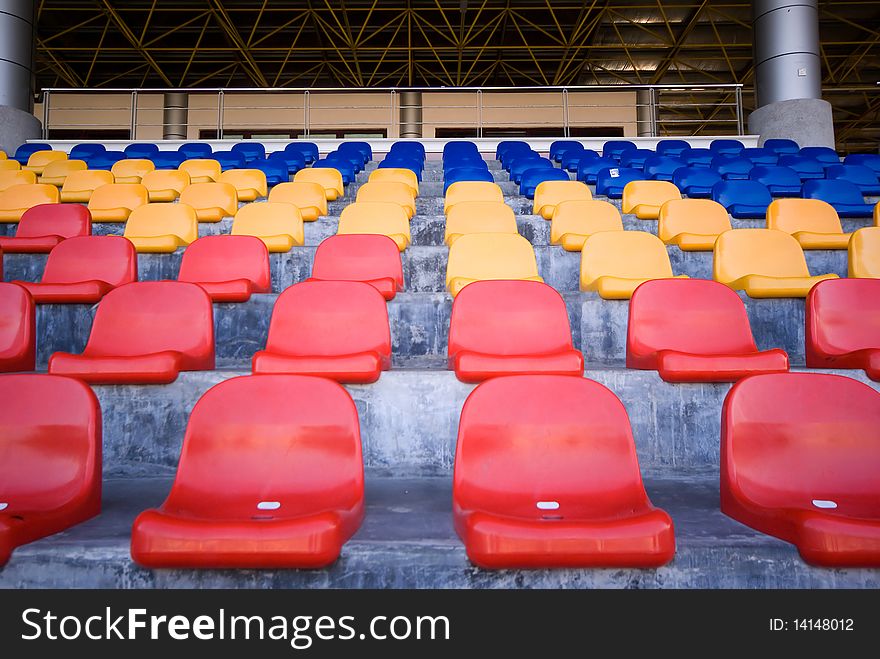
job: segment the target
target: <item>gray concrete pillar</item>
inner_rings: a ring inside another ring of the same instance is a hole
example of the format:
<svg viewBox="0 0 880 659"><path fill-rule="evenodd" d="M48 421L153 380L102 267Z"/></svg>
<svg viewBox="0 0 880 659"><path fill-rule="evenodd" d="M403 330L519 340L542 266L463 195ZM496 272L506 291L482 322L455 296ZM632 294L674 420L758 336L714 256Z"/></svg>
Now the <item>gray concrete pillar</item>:
<svg viewBox="0 0 880 659"><path fill-rule="evenodd" d="M163 139L168 140L184 140L188 139L188 93L184 92L172 92L163 94L164 101L163 122Z"/></svg>
<svg viewBox="0 0 880 659"><path fill-rule="evenodd" d="M756 84L756 110L749 118L749 131L760 135L760 143L769 138L786 138L795 140L801 146L835 146L831 105L821 99L821 63L819 55L818 12L817 0L753 0L754 53Z"/></svg>
<svg viewBox="0 0 880 659"><path fill-rule="evenodd" d="M400 93L400 138L420 138L423 136L422 125L422 93L417 91L405 91Z"/></svg>
<svg viewBox="0 0 880 659"><path fill-rule="evenodd" d="M652 95L651 90L638 90L636 93L637 115L637 135L640 137L655 137L655 129L654 108L652 102Z"/></svg>
<svg viewBox="0 0 880 659"><path fill-rule="evenodd" d="M41 137L41 124L33 115L33 83L35 1L31 0L4 0L0 5L0 148L9 153L26 140Z"/></svg>

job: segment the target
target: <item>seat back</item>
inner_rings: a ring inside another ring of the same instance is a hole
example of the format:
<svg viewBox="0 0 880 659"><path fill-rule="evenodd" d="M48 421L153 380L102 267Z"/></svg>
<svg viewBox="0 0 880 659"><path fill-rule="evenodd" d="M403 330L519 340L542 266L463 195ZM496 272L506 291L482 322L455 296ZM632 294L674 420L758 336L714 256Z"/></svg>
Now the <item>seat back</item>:
<svg viewBox="0 0 880 659"><path fill-rule="evenodd" d="M148 203L148 190L141 184L110 183L94 188L87 207L92 211L100 210L102 211L123 208L132 211Z"/></svg>
<svg viewBox="0 0 880 659"><path fill-rule="evenodd" d="M399 289L403 288L404 283L400 253L395 242L386 236L377 234L333 235L322 241L316 250L312 270L312 277L321 280L338 280L365 281L390 278L395 281Z"/></svg>
<svg viewBox="0 0 880 659"><path fill-rule="evenodd" d="M744 146L741 141L733 139L714 139L710 144L710 149L711 151L720 155L739 155L744 148Z"/></svg>
<svg viewBox="0 0 880 659"><path fill-rule="evenodd" d="M806 199L790 198L774 200L767 209L767 228L776 229L791 234L804 231L817 233L838 234L842 233L842 227L836 211L829 203L816 199Z"/></svg>
<svg viewBox="0 0 880 659"><path fill-rule="evenodd" d="M52 249L48 257L41 282L54 284L79 282L96 280L105 282L115 287L137 281L138 275L136 250L133 244L127 239L117 236L82 236L66 239Z"/></svg>
<svg viewBox="0 0 880 659"><path fill-rule="evenodd" d="M725 208L718 203L709 199L689 199L673 199L664 203L661 207L658 219L658 237L664 242L669 242L676 236L683 233L688 233L702 235L716 235L731 230L730 218Z"/></svg>
<svg viewBox="0 0 880 659"><path fill-rule="evenodd" d="M453 355L464 350L496 355L548 354L572 349L572 337L565 303L559 293L551 287L540 282L519 280L505 281L477 281L465 287L454 300L449 330L448 354Z"/></svg>
<svg viewBox="0 0 880 659"><path fill-rule="evenodd" d="M35 322L36 313L34 303L29 293L22 287L15 284L0 282L0 370L34 370L36 333ZM2 457L2 435L0 435L0 457ZM3 399L4 411L10 401Z"/></svg>
<svg viewBox="0 0 880 659"><path fill-rule="evenodd" d="M708 169L702 169L690 167L682 167L674 171L672 179L676 187L687 194L689 194L688 189L692 187L707 188L712 188L714 185L722 180L720 175L715 171Z"/></svg>
<svg viewBox="0 0 880 659"><path fill-rule="evenodd" d="M829 166L826 170L826 178L831 179L842 179L854 183L859 186L869 186L875 188L879 186L878 175L873 170L866 166L850 164L844 165L835 165Z"/></svg>
<svg viewBox="0 0 880 659"><path fill-rule="evenodd" d="M407 243L411 241L410 226L407 214L403 207L396 203L384 201L359 201L345 207L340 216L337 233L341 235L350 234L382 234L391 236L396 234L406 236Z"/></svg>
<svg viewBox="0 0 880 659"><path fill-rule="evenodd" d="M302 245L304 240L304 231L302 217L298 208L291 204L280 202L262 202L243 205L236 213L232 229L233 234L268 237L282 235L292 236L295 244Z"/></svg>
<svg viewBox="0 0 880 659"><path fill-rule="evenodd" d="M714 184L712 191L712 198L726 208L729 209L737 205L744 205L757 207L768 206L772 203L772 198L767 187L757 181L749 180L727 180Z"/></svg>
<svg viewBox="0 0 880 659"><path fill-rule="evenodd" d="M684 140L666 139L662 139L657 142L655 150L659 154L673 158L677 158L683 150L690 148L690 143Z"/></svg>
<svg viewBox="0 0 880 659"><path fill-rule="evenodd" d="M601 200L577 201L563 201L556 206L551 223L551 244L558 244L566 233L588 235L602 231L624 231L620 213L614 205L606 201Z"/></svg>
<svg viewBox="0 0 880 659"><path fill-rule="evenodd" d="M627 336L627 354L643 354L664 350L673 350L704 355L749 353L757 350L744 304L734 290L717 282L697 279L659 279L643 283L635 291L630 301Z"/></svg>
<svg viewBox="0 0 880 659"><path fill-rule="evenodd" d="M373 181L360 186L357 193L356 202L391 202L396 203L403 207L411 210L411 216L415 211L415 203L412 189L409 184L398 181Z"/></svg>
<svg viewBox="0 0 880 659"><path fill-rule="evenodd" d="M864 227L854 232L850 239L848 247L848 276L856 278L880 278L880 225L871 227Z"/></svg>
<svg viewBox="0 0 880 659"><path fill-rule="evenodd" d="M456 204L466 201L492 201L504 203L504 196L500 186L493 182L483 181L458 181L451 184L446 190L444 204L444 213L448 214L450 208Z"/></svg>
<svg viewBox="0 0 880 659"><path fill-rule="evenodd" d="M602 169L597 173L596 190L596 195L613 195L622 194L622 191L629 182L642 180L646 177L643 172L633 169L613 167Z"/></svg>
<svg viewBox="0 0 880 659"><path fill-rule="evenodd" d="M96 513L100 504L102 439L100 407L96 397L88 385L76 379L44 374L0 375L0 400L4 400L4 411L0 423L0 500L7 505L0 516L19 516L26 524L29 514L50 513L71 504L92 504Z"/></svg>
<svg viewBox="0 0 880 659"><path fill-rule="evenodd" d="M16 237L38 237L56 235L66 239L76 236L88 236L91 232L91 217L87 208L78 204L41 204L28 209L22 216L16 232Z"/></svg>
<svg viewBox="0 0 880 659"><path fill-rule="evenodd" d="M148 203L133 210L126 224L124 232L125 237L152 237L168 235L173 235L178 237L184 242L188 244L198 239L198 222L195 209L184 203Z"/></svg>
<svg viewBox="0 0 880 659"><path fill-rule="evenodd" d="M563 180L561 181L544 181L539 184L535 191L533 207L533 213L540 214L544 206L555 206L565 201L587 201L592 200L592 194L590 188L580 181Z"/></svg>
<svg viewBox="0 0 880 659"><path fill-rule="evenodd" d="M82 171L87 169L87 164L84 160L74 159L63 159L53 161L47 164L42 173L41 179L64 179L71 173L75 171Z"/></svg>
<svg viewBox="0 0 880 659"><path fill-rule="evenodd" d="M15 185L0 193L0 210L27 209L40 204L59 203L59 189L53 185L36 183L32 184Z"/></svg>
<svg viewBox="0 0 880 659"><path fill-rule="evenodd" d="M68 157L72 159L86 159L90 156L106 152L106 148L103 144L95 143L79 143L81 144L74 145L69 152Z"/></svg>
<svg viewBox="0 0 880 659"><path fill-rule="evenodd" d="M327 196L328 199L344 196L344 187L342 175L337 169L327 167L315 168L313 167L300 170L294 174L293 182L309 182L321 184L325 191L325 196L330 189L334 192L335 196Z"/></svg>
<svg viewBox="0 0 880 659"><path fill-rule="evenodd" d="M825 354L843 354L865 349L880 349L880 280L848 278L823 281L812 288L806 299L806 344L808 356L812 347Z"/></svg>
<svg viewBox="0 0 880 659"><path fill-rule="evenodd" d="M450 248L446 276L446 286L456 277L480 280L485 279L524 279L538 276L537 264L534 250L528 240L518 234L473 233L461 236Z"/></svg>
<svg viewBox="0 0 880 659"><path fill-rule="evenodd" d="M171 169L173 170L158 170L147 172L143 177L141 182L147 189L149 193L153 193L166 190L173 190L180 194L186 187L190 185L191 179L187 171Z"/></svg>
<svg viewBox="0 0 880 659"><path fill-rule="evenodd" d="M72 193L88 191L93 191L104 185L112 184L114 180L113 174L106 170L85 170L71 172L66 178L61 188L62 196L66 193Z"/></svg>
<svg viewBox="0 0 880 659"><path fill-rule="evenodd" d="M864 200L862 193L856 184L849 181L839 179L833 180L826 180L822 179L805 181L803 187L803 198L808 199L820 199L831 204L841 204L864 205Z"/></svg>
<svg viewBox="0 0 880 659"><path fill-rule="evenodd" d="M621 155L624 151L631 150L635 150L637 147L633 142L625 140L615 140L611 141L606 141L603 146L602 156L606 158L613 158L619 161Z"/></svg>
<svg viewBox="0 0 880 659"><path fill-rule="evenodd" d="M28 158L26 167L40 175L46 166L50 163L55 161L68 159L68 155L65 151L46 150L43 150L32 153Z"/></svg>
<svg viewBox="0 0 880 659"><path fill-rule="evenodd" d="M485 509L489 502L501 503L505 515L518 518L557 519L610 516L618 517L627 503L640 507L647 505L647 496L643 487L633 438L627 413L619 399L603 385L583 378L549 375L527 375L493 378L479 385L468 397L462 409L456 449L453 489L455 509Z"/></svg>
<svg viewBox="0 0 880 659"><path fill-rule="evenodd" d="M865 384L843 376L813 373L760 374L738 382L727 395L722 409L721 454L722 501L731 492L757 506L793 510L820 510L813 501L834 502L837 512L847 516L875 519L880 513L877 475L880 471L880 394Z"/></svg>
<svg viewBox="0 0 880 659"><path fill-rule="evenodd" d="M644 170L646 176L659 180L672 180L673 174L677 169L686 167L686 163L680 159L659 155L655 155L645 159Z"/></svg>
<svg viewBox="0 0 880 659"><path fill-rule="evenodd" d="M460 203L452 207L446 217L445 234L444 240L448 243L452 235L460 235L472 233L510 233L514 234L518 233L516 218L512 209L505 204L496 202L474 201Z"/></svg>
<svg viewBox="0 0 880 659"><path fill-rule="evenodd" d="M809 147L802 147L799 152L799 155L814 159L821 163L839 164L841 162L839 156L834 149L822 146L811 146Z"/></svg>
<svg viewBox="0 0 880 659"><path fill-rule="evenodd" d="M231 151L242 154L247 162L261 158L265 158L266 154L264 144L257 142L243 142L235 144L231 147Z"/></svg>
<svg viewBox="0 0 880 659"><path fill-rule="evenodd" d="M91 356L136 356L165 351L177 351L197 358L214 361L214 335L212 303L206 292L195 284L173 281L130 283L114 289L104 297L98 306L84 354Z"/></svg>
<svg viewBox="0 0 880 659"><path fill-rule="evenodd" d="M770 229L738 229L721 233L715 244L713 260L713 279L723 283L730 283L742 277L753 274L776 277L810 277L803 251L797 241L790 235L781 231Z"/></svg>
<svg viewBox="0 0 880 659"><path fill-rule="evenodd" d="M306 208L318 208L318 215L327 215L328 211L326 194L323 186L317 183L300 181L282 183L273 187L269 194L268 201L273 202L291 203L301 209Z"/></svg>
<svg viewBox="0 0 880 659"><path fill-rule="evenodd" d="M231 169L223 172L219 177L218 182L223 183L229 183L235 187L239 198L243 198L245 194L254 191L256 197L264 197L268 195L267 175L261 170L252 168L253 169Z"/></svg>
<svg viewBox="0 0 880 659"><path fill-rule="evenodd" d="M414 196L418 196L419 192L419 183L415 172L410 169L404 168L385 168L383 169L377 169L370 173L368 180L369 182L392 181L406 184L411 189Z"/></svg>
<svg viewBox="0 0 880 659"><path fill-rule="evenodd" d="M238 210L238 200L236 188L231 183L192 183L181 192L179 202L193 207L196 211L217 208L222 209L227 216L234 216Z"/></svg>
<svg viewBox="0 0 880 659"><path fill-rule="evenodd" d="M213 149L211 145L205 142L194 142L190 143L186 143L178 147L178 151L184 154L187 159L202 159L209 158L213 151Z"/></svg>
<svg viewBox="0 0 880 659"><path fill-rule="evenodd" d="M581 282L591 282L603 276L609 276L630 279L651 279L672 277L673 273L666 247L661 240L651 233L639 231L611 231L592 234L583 245L581 260Z"/></svg>
<svg viewBox="0 0 880 659"><path fill-rule="evenodd" d="M124 147L124 152L129 159L152 159L152 157L159 153L159 147L153 143L134 143Z"/></svg>
<svg viewBox="0 0 880 659"><path fill-rule="evenodd" d="M794 140L780 138L766 139L761 147L771 150L781 154L796 154L799 150L799 146Z"/></svg>
<svg viewBox="0 0 880 659"><path fill-rule="evenodd" d="M23 185L29 185L36 184L37 180L37 176L34 172L26 170L11 170L7 171L0 171L0 193L14 186Z"/></svg>
<svg viewBox="0 0 880 659"><path fill-rule="evenodd" d="M266 246L259 238L246 235L215 235L200 238L191 243L185 250L182 258L178 275L178 281L191 282L217 282L246 279L252 282L262 290L269 290L271 283L269 258Z"/></svg>
<svg viewBox="0 0 880 659"><path fill-rule="evenodd" d="M678 188L672 183L667 181L647 180L637 180L627 183L623 190L622 207L624 213L630 213L634 211L635 207L641 205L660 206L667 201L681 198L681 194Z"/></svg>
<svg viewBox="0 0 880 659"><path fill-rule="evenodd" d="M201 182L215 182L219 179L221 172L221 165L216 159L210 158L195 158L186 160L180 165L179 169L186 172L190 175L191 180L204 179L209 179L209 181L198 181Z"/></svg>
<svg viewBox="0 0 880 659"><path fill-rule="evenodd" d="M144 159L128 159L118 161L112 165L111 172L117 180L122 179L138 179L134 182L139 182L147 172L153 171L155 167L154 163L150 160Z"/></svg>
<svg viewBox="0 0 880 659"><path fill-rule="evenodd" d="M778 166L755 166L749 173L749 178L762 184L768 187L781 185L794 187L802 184L797 172L789 167L776 165Z"/></svg>

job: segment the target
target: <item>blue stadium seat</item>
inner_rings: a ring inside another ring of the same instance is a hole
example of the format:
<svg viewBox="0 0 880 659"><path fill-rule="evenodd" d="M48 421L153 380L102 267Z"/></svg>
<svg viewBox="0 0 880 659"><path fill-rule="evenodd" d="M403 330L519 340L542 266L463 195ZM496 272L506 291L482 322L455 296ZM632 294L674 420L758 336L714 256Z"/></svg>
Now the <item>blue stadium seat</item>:
<svg viewBox="0 0 880 659"><path fill-rule="evenodd" d="M258 142L240 142L231 147L232 151L243 155L246 163L261 158L265 158L266 154L264 145Z"/></svg>
<svg viewBox="0 0 880 659"><path fill-rule="evenodd" d="M825 167L832 165L838 165L841 161L839 156L835 150L828 147L804 147L799 150L799 155L816 160Z"/></svg>
<svg viewBox="0 0 880 659"><path fill-rule="evenodd" d="M383 160L378 163L377 168L381 169L392 168L397 168L408 169L414 172L418 180L422 180L423 163L415 157L408 157L389 154Z"/></svg>
<svg viewBox="0 0 880 659"><path fill-rule="evenodd" d="M596 184L598 173L604 169L617 167L617 163L614 159L602 157L597 159L589 158L582 158L579 164L577 177L579 181L591 184Z"/></svg>
<svg viewBox="0 0 880 659"><path fill-rule="evenodd" d="M627 168L631 168L640 170L644 170L646 159L655 155L654 150L644 149L635 149L622 152L620 159L620 166Z"/></svg>
<svg viewBox="0 0 880 659"><path fill-rule="evenodd" d="M26 165L31 155L36 152L46 150L53 150L49 144L41 143L26 143L21 145L17 148L13 158L19 162L22 166Z"/></svg>
<svg viewBox="0 0 880 659"><path fill-rule="evenodd" d="M713 186L722 180L721 176L713 170L709 169L701 169L689 167L683 167L674 171L672 181L685 196L697 198L711 198Z"/></svg>
<svg viewBox="0 0 880 659"><path fill-rule="evenodd" d="M350 166L353 170L355 175L364 169L365 165L362 152L356 149L341 150L337 149L327 154L324 159L337 162L345 163L345 166Z"/></svg>
<svg viewBox="0 0 880 659"><path fill-rule="evenodd" d="M423 165L426 158L426 154L424 146L420 143L416 142L395 142L391 147L386 157L392 156L397 158L414 159L419 161Z"/></svg>
<svg viewBox="0 0 880 659"><path fill-rule="evenodd" d="M874 205L865 203L862 193L856 185L847 180L814 180L806 181L803 186L803 197L809 199L821 199L834 207L840 217L849 218L869 217L873 214Z"/></svg>
<svg viewBox="0 0 880 659"><path fill-rule="evenodd" d="M329 156L327 158L316 160L312 165L313 168L326 168L337 169L340 173L342 177L344 186L354 182L356 175L355 169L349 161L338 158L334 158Z"/></svg>
<svg viewBox="0 0 880 659"><path fill-rule="evenodd" d="M147 159L152 160L159 151L159 147L153 143L133 143L123 148L127 159Z"/></svg>
<svg viewBox="0 0 880 659"><path fill-rule="evenodd" d="M286 145L284 149L285 153L299 153L308 165L319 159L319 151L317 145L311 142L296 140Z"/></svg>
<svg viewBox="0 0 880 659"><path fill-rule="evenodd" d="M634 150L638 147L632 142L627 140L614 140L610 141L606 141L603 146L603 158L612 158L618 163L623 152L629 150Z"/></svg>
<svg viewBox="0 0 880 659"><path fill-rule="evenodd" d="M92 143L87 143L83 144L78 144L72 147L67 157L72 160L76 159L87 160L92 156L106 151L106 147L102 144Z"/></svg>
<svg viewBox="0 0 880 659"><path fill-rule="evenodd" d="M624 186L631 181L644 180L644 173L638 170L616 167L611 167L600 170L597 175L596 188L596 194L607 196L608 198L617 199L622 198Z"/></svg>
<svg viewBox="0 0 880 659"><path fill-rule="evenodd" d="M282 151L277 151L268 155L267 158L284 162L288 172L288 174L293 174L306 166L305 160L301 153L293 151L292 152Z"/></svg>
<svg viewBox="0 0 880 659"><path fill-rule="evenodd" d="M661 139L656 146L656 153L671 158L680 158L682 151L690 148L690 144L686 140L666 139Z"/></svg>
<svg viewBox="0 0 880 659"><path fill-rule="evenodd" d="M802 182L800 178L794 170L788 167L782 166L756 166L751 170L749 178L765 185L773 197L801 197Z"/></svg>
<svg viewBox="0 0 880 659"><path fill-rule="evenodd" d="M590 159L597 159L601 157L595 150L589 149L582 149L580 150L572 149L562 153L561 167L568 171L577 172L581 160L585 158Z"/></svg>
<svg viewBox="0 0 880 659"><path fill-rule="evenodd" d="M186 159L208 159L212 157L213 149L210 144L203 142L193 142L183 144L178 147L178 151L184 154Z"/></svg>
<svg viewBox="0 0 880 659"><path fill-rule="evenodd" d="M230 150L226 151L216 151L209 157L219 162L222 172L231 169L241 169L246 167L246 159L244 154L239 151Z"/></svg>
<svg viewBox="0 0 880 659"><path fill-rule="evenodd" d="M283 155L279 157L259 159L251 161L246 167L261 170L266 176L268 188L290 180L290 173L288 164Z"/></svg>
<svg viewBox="0 0 880 659"><path fill-rule="evenodd" d="M444 172L454 169L464 167L476 168L488 170L488 164L479 156L458 156L445 159L444 158L443 165Z"/></svg>
<svg viewBox="0 0 880 659"><path fill-rule="evenodd" d="M712 159L711 168L720 174L724 180L748 180L750 171L753 169L754 165L751 160L737 156L726 156L720 155Z"/></svg>
<svg viewBox="0 0 880 659"><path fill-rule="evenodd" d="M179 151L159 151L152 159L156 169L168 170L173 169L178 169L180 166L187 158L185 154Z"/></svg>
<svg viewBox="0 0 880 659"><path fill-rule="evenodd" d="M453 141L445 143L442 156L444 161L448 158L454 158L460 156L470 156L481 157L476 144L470 141Z"/></svg>
<svg viewBox="0 0 880 659"><path fill-rule="evenodd" d="M444 174L444 195L451 184L460 181L481 181L494 182L494 177L489 170L477 167L461 167L448 170Z"/></svg>
<svg viewBox="0 0 880 659"><path fill-rule="evenodd" d="M747 158L756 166L774 166L778 163L779 154L770 149L762 148L745 148L739 156Z"/></svg>
<svg viewBox="0 0 880 659"><path fill-rule="evenodd" d="M646 175L654 180L672 181L674 172L678 169L686 167L686 163L679 159L656 154L645 160L645 165L644 170Z"/></svg>
<svg viewBox="0 0 880 659"><path fill-rule="evenodd" d="M880 154L859 153L857 154L850 154L844 159L844 163L848 165L858 165L867 167L873 170L876 175L880 178Z"/></svg>
<svg viewBox="0 0 880 659"><path fill-rule="evenodd" d="M120 151L106 151L98 153L85 159L89 169L110 170L115 163L120 161L126 159L124 152Z"/></svg>
<svg viewBox="0 0 880 659"><path fill-rule="evenodd" d="M518 147L511 147L502 152L498 159L504 169L509 170L512 162L520 158L533 157L542 157L538 153L530 149L526 149Z"/></svg>
<svg viewBox="0 0 880 659"><path fill-rule="evenodd" d="M525 196L530 199L534 199L536 188L541 182L548 181L569 181L570 178L567 172L555 167L537 167L539 168L527 169L522 174L520 184L520 194Z"/></svg>
<svg viewBox="0 0 880 659"><path fill-rule="evenodd" d="M795 141L788 139L766 139L763 145L763 148L771 150L781 155L785 154L790 155L797 154L800 149L799 145Z"/></svg>
<svg viewBox="0 0 880 659"><path fill-rule="evenodd" d="M530 169L542 167L554 168L553 162L548 159L540 157L534 158L519 158L512 162L509 172L511 180L518 184L521 182L523 172Z"/></svg>
<svg viewBox="0 0 880 659"><path fill-rule="evenodd" d="M372 149L368 142L362 141L347 141L339 145L338 150L345 152L357 151L363 156L363 165L372 160Z"/></svg>
<svg viewBox="0 0 880 659"><path fill-rule="evenodd" d="M739 219L765 218L767 208L772 201L771 195L765 186L756 181L749 180L745 181L739 180L732 181L720 181L713 186L712 193L712 199L725 207L732 217Z"/></svg>
<svg viewBox="0 0 880 659"><path fill-rule="evenodd" d="M681 153L680 158L686 162L688 167L695 168L710 168L712 160L716 155L708 148L690 148Z"/></svg>
<svg viewBox="0 0 880 659"><path fill-rule="evenodd" d="M780 156L778 164L793 169L798 175L802 181L814 179L822 179L825 175L823 165L814 159L798 155L786 154Z"/></svg>
<svg viewBox="0 0 880 659"><path fill-rule="evenodd" d="M519 140L504 140L499 142L496 148L495 158L500 160L503 155L507 152L513 150L521 151L526 150L526 151L531 150L530 145L526 142ZM446 150L444 147L444 157L446 154Z"/></svg>
<svg viewBox="0 0 880 659"><path fill-rule="evenodd" d="M574 140L556 140L550 144L549 157L556 162L561 162L562 154L566 151L572 149L577 149L581 150L585 148L582 143Z"/></svg>
<svg viewBox="0 0 880 659"><path fill-rule="evenodd" d="M744 145L739 140L733 139L714 139L710 144L710 149L715 155L728 156L739 156L744 149Z"/></svg>
<svg viewBox="0 0 880 659"><path fill-rule="evenodd" d="M826 178L830 180L839 179L851 182L857 186L863 195L880 195L880 182L876 173L871 169L864 166L849 164L835 165L829 166L826 170Z"/></svg>

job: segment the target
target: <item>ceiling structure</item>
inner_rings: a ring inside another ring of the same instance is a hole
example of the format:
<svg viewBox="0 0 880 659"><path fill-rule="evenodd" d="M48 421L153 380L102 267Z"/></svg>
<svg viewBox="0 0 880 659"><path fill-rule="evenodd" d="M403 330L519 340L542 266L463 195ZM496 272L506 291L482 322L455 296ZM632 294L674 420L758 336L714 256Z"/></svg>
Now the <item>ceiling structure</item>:
<svg viewBox="0 0 880 659"><path fill-rule="evenodd" d="M743 83L745 111L752 109L754 76L750 2L733 0L682 0L649 2L644 0L127 0L37 0L37 88L46 87L225 87L528 86L538 85ZM880 2L869 0L845 2L819 0L823 94L833 105L838 145L844 150L878 149L880 131ZM665 117L686 115L703 120L735 112L731 106L691 102L680 108L664 109ZM696 127L713 133L711 122Z"/></svg>

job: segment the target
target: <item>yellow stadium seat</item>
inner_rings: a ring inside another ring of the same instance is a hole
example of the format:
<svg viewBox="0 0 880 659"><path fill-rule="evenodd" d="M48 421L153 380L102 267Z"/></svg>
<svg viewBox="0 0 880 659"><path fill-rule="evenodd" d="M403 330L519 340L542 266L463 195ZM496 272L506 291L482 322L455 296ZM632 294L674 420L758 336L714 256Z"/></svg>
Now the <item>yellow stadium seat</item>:
<svg viewBox="0 0 880 659"><path fill-rule="evenodd" d="M666 247L654 234L640 231L612 231L595 233L586 240L581 253L580 288L584 291L596 291L604 299L629 299L640 284L649 280L674 277ZM675 278L688 278L683 274Z"/></svg>
<svg viewBox="0 0 880 659"><path fill-rule="evenodd" d="M87 163L82 160L75 159L73 160L59 160L53 161L47 164L39 178L39 182L42 183L54 185L60 188L64 183L68 175L76 171L82 171L87 169Z"/></svg>
<svg viewBox="0 0 880 659"><path fill-rule="evenodd" d="M352 234L376 234L385 235L393 239L400 251L404 251L411 241L409 219L405 210L400 205L393 202L354 202L342 210L338 225L337 234L341 235Z"/></svg>
<svg viewBox="0 0 880 659"><path fill-rule="evenodd" d="M5 160L7 160L8 157L5 151L4 150L0 150L0 161Z"/></svg>
<svg viewBox="0 0 880 659"><path fill-rule="evenodd" d="M371 172L368 178L368 182L387 181L392 181L404 183L411 188L414 198L419 197L419 183L417 175L412 170L405 168L384 168L382 169L376 169Z"/></svg>
<svg viewBox="0 0 880 659"><path fill-rule="evenodd" d="M291 203L299 208L303 221L309 222L318 220L322 216L326 216L328 212L327 199L323 186L317 183L301 181L279 183L274 186L269 194L268 200L272 202Z"/></svg>
<svg viewBox="0 0 880 659"><path fill-rule="evenodd" d="M592 194L590 188L584 183L577 181L542 181L536 188L533 205L533 214L540 215L547 220L551 220L556 207L559 203L566 201L592 201Z"/></svg>
<svg viewBox="0 0 880 659"><path fill-rule="evenodd" d="M219 182L232 184L236 188L238 201L249 202L268 195L268 190L267 179L265 173L258 169L232 169L224 172L220 175Z"/></svg>
<svg viewBox="0 0 880 659"><path fill-rule="evenodd" d="M295 205L281 202L248 203L238 210L232 225L232 235L241 235L254 236L261 239L265 244L269 252L288 252L292 247L304 245L304 231L302 218L299 210Z"/></svg>
<svg viewBox="0 0 880 659"><path fill-rule="evenodd" d="M622 198L622 213L634 213L639 219L657 219L662 205L667 201L681 198L681 194L678 188L672 183L667 181L647 180L631 181L625 185Z"/></svg>
<svg viewBox="0 0 880 659"><path fill-rule="evenodd" d="M792 297L805 297L813 285L823 280L837 278L834 274L811 276L801 247L791 235L774 229L738 229L721 234L715 244L713 262L714 279L736 290L744 290L749 296L757 298Z"/></svg>
<svg viewBox="0 0 880 659"><path fill-rule="evenodd" d="M216 182L220 178L221 172L221 167L219 161L212 159L189 159L180 164L179 169L188 173L192 184Z"/></svg>
<svg viewBox="0 0 880 659"><path fill-rule="evenodd" d="M198 238L198 225L195 210L187 204L179 203L148 203L133 210L125 226L124 236L132 242L138 252L151 253L170 253L181 247L187 246Z"/></svg>
<svg viewBox="0 0 880 659"><path fill-rule="evenodd" d="M90 198L88 204L94 222L125 222L134 210L148 203L148 191L142 184L120 184L114 183L101 186L95 189Z"/></svg>
<svg viewBox="0 0 880 659"><path fill-rule="evenodd" d="M448 213L450 208L456 204L467 201L496 201L502 203L504 202L504 196L500 186L493 182L481 181L458 181L449 186L446 191L444 203L444 214Z"/></svg>
<svg viewBox="0 0 880 659"><path fill-rule="evenodd" d="M415 200L411 189L407 184L393 181L379 181L377 182L369 182L360 186L357 193L356 201L365 202L391 202L396 203L403 207L407 213L408 218L412 218L416 214Z"/></svg>
<svg viewBox="0 0 880 659"><path fill-rule="evenodd" d="M0 192L17 185L23 185L34 184L38 181L35 172L24 170L10 170L8 171L0 171Z"/></svg>
<svg viewBox="0 0 880 659"><path fill-rule="evenodd" d="M843 232L842 226L836 210L827 202L817 199L784 198L774 200L767 208L767 228L779 230L792 235L803 249L847 249L851 234Z"/></svg>
<svg viewBox="0 0 880 659"><path fill-rule="evenodd" d="M150 202L172 202L176 200L184 189L190 185L190 177L187 172L180 170L155 170L145 174L142 180L142 184L147 188Z"/></svg>
<svg viewBox="0 0 880 659"><path fill-rule="evenodd" d="M445 233L445 243L451 246L461 235L473 233L518 233L516 218L512 209L505 204L497 202L474 201L456 204L450 211L446 218Z"/></svg>
<svg viewBox="0 0 880 659"><path fill-rule="evenodd" d="M875 226L880 226L880 201L874 206L873 217Z"/></svg>
<svg viewBox="0 0 880 659"><path fill-rule="evenodd" d="M20 165L17 160L11 159L5 160L0 160L0 171L17 171L21 169Z"/></svg>
<svg viewBox="0 0 880 659"><path fill-rule="evenodd" d="M709 199L673 199L664 203L661 207L658 219L658 237L666 244L677 245L682 251L711 251L717 238L721 233L731 230L730 218L726 209L718 203Z"/></svg>
<svg viewBox="0 0 880 659"><path fill-rule="evenodd" d="M555 208L551 222L551 244L560 245L567 251L581 251L584 243L591 234L604 231L623 231L622 219L617 208L609 202L601 200L578 200L574 201L561 201Z"/></svg>
<svg viewBox="0 0 880 659"><path fill-rule="evenodd" d="M461 236L450 248L446 276L446 288L454 297L467 285L476 281L487 280L523 280L544 282L538 274L536 258L532 246L527 239L517 234L475 233Z"/></svg>
<svg viewBox="0 0 880 659"><path fill-rule="evenodd" d="M865 227L854 232L849 242L848 251L848 276L855 278L880 278L880 227Z"/></svg>
<svg viewBox="0 0 880 659"><path fill-rule="evenodd" d="M44 184L26 184L13 186L0 193L0 222L10 223L19 221L25 211L36 205L59 202L59 195L58 188L52 185Z"/></svg>
<svg viewBox="0 0 880 659"><path fill-rule="evenodd" d="M188 204L194 208L199 222L219 222L225 217L232 217L238 212L238 199L235 187L229 183L195 183L184 188L180 195L180 202Z"/></svg>
<svg viewBox="0 0 880 659"><path fill-rule="evenodd" d="M145 159L125 159L114 163L111 168L116 183L123 184L140 184L144 175L155 170L155 165L151 160Z"/></svg>
<svg viewBox="0 0 880 659"><path fill-rule="evenodd" d="M65 151L44 150L35 152L29 156L27 165L22 168L33 172L39 176L42 174L45 167L50 163L55 161L68 159L68 155Z"/></svg>
<svg viewBox="0 0 880 659"><path fill-rule="evenodd" d="M293 182L307 182L318 183L324 188L326 199L331 202L344 196L344 186L342 176L338 170L331 168L306 168L298 171L294 175Z"/></svg>
<svg viewBox="0 0 880 659"><path fill-rule="evenodd" d="M66 178L61 188L61 201L65 203L88 203L95 189L105 185L114 183L114 178L111 172L106 170L84 170L71 172Z"/></svg>

